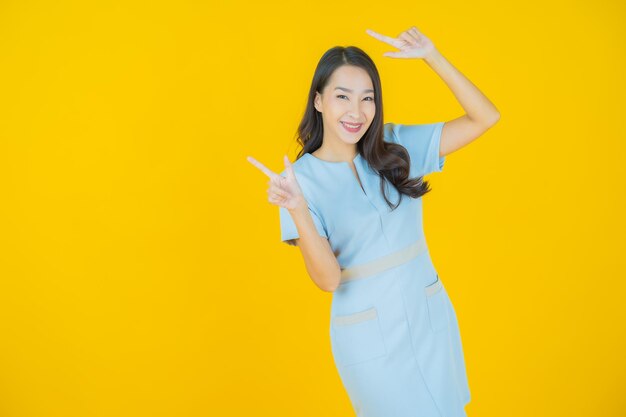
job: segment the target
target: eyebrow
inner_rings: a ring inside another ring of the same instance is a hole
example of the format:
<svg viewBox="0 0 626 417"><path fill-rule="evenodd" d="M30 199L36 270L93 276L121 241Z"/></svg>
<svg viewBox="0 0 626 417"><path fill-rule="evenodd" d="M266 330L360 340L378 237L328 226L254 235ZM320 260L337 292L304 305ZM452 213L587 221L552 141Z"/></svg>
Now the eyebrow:
<svg viewBox="0 0 626 417"><path fill-rule="evenodd" d="M336 87L335 90L338 89L340 89L351 93L354 91L352 90L347 88L341 87ZM368 92L374 93L374 90L370 89L366 89L368 90L364 90L364 93L370 93Z"/></svg>

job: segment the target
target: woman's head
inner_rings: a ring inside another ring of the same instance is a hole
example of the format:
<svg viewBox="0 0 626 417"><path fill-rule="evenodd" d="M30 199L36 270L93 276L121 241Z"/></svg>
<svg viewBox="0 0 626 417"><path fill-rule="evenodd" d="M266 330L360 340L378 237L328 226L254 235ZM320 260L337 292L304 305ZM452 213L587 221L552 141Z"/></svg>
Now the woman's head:
<svg viewBox="0 0 626 417"><path fill-rule="evenodd" d="M312 152L321 146L323 139L343 142L347 144L358 144L357 149L362 150L362 146L368 141L369 130L376 131L382 128L382 98L380 78L374 63L364 51L354 46L344 47L337 46L327 51L318 63L310 89L305 114L299 129L302 138L308 138L303 145L304 153ZM343 123L360 124L358 131L352 132Z"/></svg>
<svg viewBox="0 0 626 417"><path fill-rule="evenodd" d="M375 93L370 76L363 68L348 64L338 67L327 81L321 92L315 91L314 108L321 114L323 122L324 140L341 141L348 144L356 144L368 129L376 114Z"/></svg>
<svg viewBox="0 0 626 417"><path fill-rule="evenodd" d="M394 206L387 198L384 185L386 179L401 193L416 199L430 190L428 184L420 177L413 179L408 178L410 163L409 154L403 146L384 141L382 89L378 71L372 59L360 48L353 46L343 47L337 46L326 51L318 62L309 91L306 107L296 135L297 140L302 147L297 158L307 153L312 153L322 145L324 138L349 144L356 144L357 150L372 168L379 173L381 191L388 205L395 208L400 202ZM343 122L362 124L357 132L351 132L343 126Z"/></svg>

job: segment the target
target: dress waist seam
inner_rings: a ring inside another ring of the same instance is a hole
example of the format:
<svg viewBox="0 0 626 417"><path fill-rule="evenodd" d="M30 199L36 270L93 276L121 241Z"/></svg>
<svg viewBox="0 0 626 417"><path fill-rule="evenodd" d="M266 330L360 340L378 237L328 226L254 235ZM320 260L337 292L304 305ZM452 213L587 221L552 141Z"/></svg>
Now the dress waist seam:
<svg viewBox="0 0 626 417"><path fill-rule="evenodd" d="M427 250L427 247L424 237L404 248L363 264L348 267L341 269L341 283L367 277L376 274L405 263L415 258Z"/></svg>

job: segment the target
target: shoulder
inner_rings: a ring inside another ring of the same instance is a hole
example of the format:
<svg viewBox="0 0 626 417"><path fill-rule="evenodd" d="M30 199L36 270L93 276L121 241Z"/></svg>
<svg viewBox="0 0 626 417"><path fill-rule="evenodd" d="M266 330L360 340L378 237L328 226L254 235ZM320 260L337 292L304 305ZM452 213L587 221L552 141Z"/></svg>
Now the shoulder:
<svg viewBox="0 0 626 417"><path fill-rule="evenodd" d="M434 152L433 149L439 154L439 142L443 127L445 122L437 122L435 123L409 124L391 123L384 124L385 137L385 141L401 145L406 148L409 152L423 157L428 154Z"/></svg>
<svg viewBox="0 0 626 417"><path fill-rule="evenodd" d="M402 144L402 132L407 125L393 122L387 122L389 123L384 123L383 128L383 135L384 141L397 144Z"/></svg>
<svg viewBox="0 0 626 417"><path fill-rule="evenodd" d="M404 124L389 122L390 123L385 123L383 128L385 137L397 141L401 141L402 136L411 135L425 135L442 128L446 121L439 121L441 122L414 124Z"/></svg>

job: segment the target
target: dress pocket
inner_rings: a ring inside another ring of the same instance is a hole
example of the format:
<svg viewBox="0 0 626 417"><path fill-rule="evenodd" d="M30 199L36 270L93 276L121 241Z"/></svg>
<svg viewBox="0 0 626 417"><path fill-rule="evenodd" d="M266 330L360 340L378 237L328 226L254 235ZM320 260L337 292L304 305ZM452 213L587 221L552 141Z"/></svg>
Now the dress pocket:
<svg viewBox="0 0 626 417"><path fill-rule="evenodd" d="M332 347L334 357L338 365L345 366L351 365L368 361L386 354L386 347L384 343L381 325L379 321L378 312L374 306L370 308L359 312L346 315L336 316L332 317Z"/></svg>
<svg viewBox="0 0 626 417"><path fill-rule="evenodd" d="M437 273L437 278L435 282L425 287L424 290L426 295L429 319L431 327L434 332L438 332L443 330L447 327L448 323L445 295L441 281Z"/></svg>

